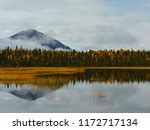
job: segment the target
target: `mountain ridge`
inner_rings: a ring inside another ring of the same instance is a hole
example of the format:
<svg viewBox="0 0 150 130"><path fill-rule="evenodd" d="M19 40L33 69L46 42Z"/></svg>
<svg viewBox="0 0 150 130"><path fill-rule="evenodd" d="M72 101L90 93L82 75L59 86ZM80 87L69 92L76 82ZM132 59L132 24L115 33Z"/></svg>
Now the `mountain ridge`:
<svg viewBox="0 0 150 130"><path fill-rule="evenodd" d="M49 36L48 35L38 31L34 29L29 29L22 31L15 34L7 38L5 41L8 45L6 46L9 46L9 43L11 47L13 43L17 45L17 41L19 46L20 45L20 43L23 48L24 48L24 46L28 45L29 47L25 47L28 49L30 47L37 48L42 48L54 50L71 50L71 48L70 47L65 45L61 42Z"/></svg>

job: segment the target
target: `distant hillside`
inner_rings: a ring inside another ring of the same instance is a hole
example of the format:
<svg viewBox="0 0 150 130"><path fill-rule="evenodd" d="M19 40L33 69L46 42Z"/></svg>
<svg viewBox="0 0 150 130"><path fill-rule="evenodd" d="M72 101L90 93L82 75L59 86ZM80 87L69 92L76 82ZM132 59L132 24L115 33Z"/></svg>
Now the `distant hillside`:
<svg viewBox="0 0 150 130"><path fill-rule="evenodd" d="M11 48L14 48L16 46L21 47L27 49L33 49L37 48L42 49L61 50L71 50L71 48L65 45L59 41L43 33L37 31L33 29L27 29L29 30L22 31L13 35L6 39L2 40L0 40L0 48L3 49L8 46Z"/></svg>

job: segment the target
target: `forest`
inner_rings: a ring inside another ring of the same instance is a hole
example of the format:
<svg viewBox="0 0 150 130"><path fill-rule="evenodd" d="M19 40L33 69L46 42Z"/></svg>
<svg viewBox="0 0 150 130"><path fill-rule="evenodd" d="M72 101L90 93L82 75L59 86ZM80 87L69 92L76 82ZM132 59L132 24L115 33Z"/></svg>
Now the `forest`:
<svg viewBox="0 0 150 130"><path fill-rule="evenodd" d="M6 49L2 50L0 50L0 67L129 67L127 66L136 67L150 66L150 51L140 50L122 50L124 49L116 50L100 50L96 51L92 50L86 51L75 51L77 50L67 51L45 50L37 49L29 50L16 47L14 50L8 47Z"/></svg>

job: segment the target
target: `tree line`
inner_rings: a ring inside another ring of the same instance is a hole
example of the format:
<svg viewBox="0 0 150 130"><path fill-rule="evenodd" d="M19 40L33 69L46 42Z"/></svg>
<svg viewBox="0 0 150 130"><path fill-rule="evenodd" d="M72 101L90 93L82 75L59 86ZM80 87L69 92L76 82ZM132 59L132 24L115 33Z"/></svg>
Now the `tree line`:
<svg viewBox="0 0 150 130"><path fill-rule="evenodd" d="M61 51L50 50L34 49L32 50L28 49L24 49L16 47L16 49L12 49L8 47L6 49L2 50L0 50L0 67L54 67L52 66L58 67L62 67L60 66L67 67L94 67L123 66L150 66L150 51L140 50L122 50L124 49L116 50L100 50L96 51L92 50L86 51L78 51L74 50L70 51Z"/></svg>

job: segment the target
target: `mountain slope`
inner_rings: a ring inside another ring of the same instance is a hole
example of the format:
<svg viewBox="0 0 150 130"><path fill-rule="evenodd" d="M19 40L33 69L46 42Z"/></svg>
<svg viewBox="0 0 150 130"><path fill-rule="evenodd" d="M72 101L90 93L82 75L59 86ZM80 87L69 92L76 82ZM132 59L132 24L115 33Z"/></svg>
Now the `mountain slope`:
<svg viewBox="0 0 150 130"><path fill-rule="evenodd" d="M4 40L7 46L17 45L18 46L22 46L22 48L32 49L36 48L47 49L57 50L55 49L64 50L71 50L71 48L65 45L59 41L43 33L37 31L33 29L27 29L29 30L22 31L11 36L5 40Z"/></svg>

